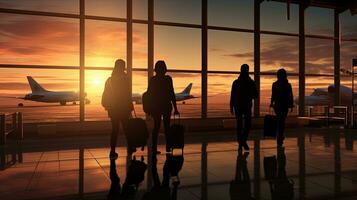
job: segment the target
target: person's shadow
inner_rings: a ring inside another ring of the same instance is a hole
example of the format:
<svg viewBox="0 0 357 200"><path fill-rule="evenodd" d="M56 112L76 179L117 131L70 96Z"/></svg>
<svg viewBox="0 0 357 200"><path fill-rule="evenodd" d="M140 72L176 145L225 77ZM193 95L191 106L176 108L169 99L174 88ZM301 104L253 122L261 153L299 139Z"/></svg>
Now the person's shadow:
<svg viewBox="0 0 357 200"><path fill-rule="evenodd" d="M117 173L115 160L113 159L110 160L110 176L111 184L107 198L109 200L119 200L135 199L135 196L138 190L139 184L143 181L145 176L145 172L147 168L147 164L144 161L143 157L142 156L141 160L136 160L135 155L131 161L130 160L130 165L127 171L125 181L121 187L120 180L120 178Z"/></svg>
<svg viewBox="0 0 357 200"><path fill-rule="evenodd" d="M157 157L155 153L152 158L152 162L151 171L153 182L153 186L150 191L145 193L142 199L145 200L177 200L177 191L179 184L180 186L179 173L182 168L184 161L183 155L175 156L167 153L165 163L163 169L163 180L161 184L157 168ZM170 187L170 182L172 183L172 187Z"/></svg>
<svg viewBox="0 0 357 200"><path fill-rule="evenodd" d="M238 154L236 162L236 166L235 177L230 183L230 189L229 187L230 195L230 199L233 200L250 200L254 199L251 195L251 186L250 177L247 166L247 160L250 152L246 152L242 153L242 151L238 151Z"/></svg>

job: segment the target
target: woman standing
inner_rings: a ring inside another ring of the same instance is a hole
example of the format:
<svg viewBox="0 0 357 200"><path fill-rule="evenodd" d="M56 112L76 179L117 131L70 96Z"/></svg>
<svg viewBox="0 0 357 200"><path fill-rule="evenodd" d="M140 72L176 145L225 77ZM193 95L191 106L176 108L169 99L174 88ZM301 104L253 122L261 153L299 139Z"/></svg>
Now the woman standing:
<svg viewBox="0 0 357 200"><path fill-rule="evenodd" d="M157 149L157 145L158 135L160 127L161 122L161 118L163 118L164 128L165 137L167 142L167 136L170 125L170 120L172 111L172 107L174 107L174 113L175 115L179 114L176 104L176 99L174 91L172 78L170 76L166 75L167 69L165 62L160 60L156 62L155 67L155 75L150 79L148 87L148 91L147 91L150 96L151 102L150 100L151 106L151 114L154 120L154 126L152 134L152 150L154 154L160 153ZM166 146L166 151L170 151L167 145Z"/></svg>
<svg viewBox="0 0 357 200"><path fill-rule="evenodd" d="M287 73L285 69L282 68L277 71L277 81L273 83L272 87L272 91L271 102L270 107L274 108L275 114L276 112L277 122L277 144L279 147L283 146L284 136L285 121L288 113L289 107L292 113L293 109L293 96L292 87L287 78Z"/></svg>
<svg viewBox="0 0 357 200"><path fill-rule="evenodd" d="M111 144L111 148L109 157L113 160L117 159L118 155L115 151L115 149L117 142L117 136L120 130L120 124L123 130L127 123L133 109L132 96L130 90L130 82L128 77L125 71L125 62L121 59L117 59L115 64L111 77L108 78L105 84L105 87L102 98L102 106L106 109L111 120L112 125Z"/></svg>

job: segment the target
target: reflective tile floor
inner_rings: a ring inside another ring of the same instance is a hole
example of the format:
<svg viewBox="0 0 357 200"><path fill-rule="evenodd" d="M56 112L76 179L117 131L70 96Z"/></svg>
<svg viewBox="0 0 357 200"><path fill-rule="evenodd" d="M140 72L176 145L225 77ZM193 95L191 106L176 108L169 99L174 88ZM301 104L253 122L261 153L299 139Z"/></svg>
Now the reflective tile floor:
<svg viewBox="0 0 357 200"><path fill-rule="evenodd" d="M127 156L126 148L122 147L118 148L119 158L111 162L108 158L109 148L86 148L80 147L67 150L45 151L30 151L22 152L17 145L1 149L0 194L0 200L17 199L148 199L249 199L357 199L357 151L354 145L357 138L357 131L332 130L320 129L310 129L306 130L287 130L289 136L285 139L285 148L277 148L274 140L254 136L249 140L250 152L238 152L236 143L230 140L215 142L219 135L212 136L211 140L199 139L186 145L183 156L180 150L176 150L171 154L162 154L155 156L149 156L147 151L138 151L132 156ZM164 151L162 145L159 150Z"/></svg>

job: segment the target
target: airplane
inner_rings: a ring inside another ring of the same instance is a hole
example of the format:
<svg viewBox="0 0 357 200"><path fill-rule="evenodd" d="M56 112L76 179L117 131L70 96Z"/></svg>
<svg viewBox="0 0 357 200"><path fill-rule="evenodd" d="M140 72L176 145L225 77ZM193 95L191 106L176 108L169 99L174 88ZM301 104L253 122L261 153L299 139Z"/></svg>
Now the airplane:
<svg viewBox="0 0 357 200"><path fill-rule="evenodd" d="M198 98L190 94L192 87L193 84L191 82L183 91L179 93L175 93L176 99L176 101L182 101L184 105L185 104L185 100L193 99L194 98ZM137 104L142 104L142 94L137 93L133 93L132 100Z"/></svg>
<svg viewBox="0 0 357 200"><path fill-rule="evenodd" d="M49 91L45 89L37 82L36 82L34 78L30 76L26 76L31 89L32 93L27 94L23 97L18 98L20 99L32 101L48 103L59 103L63 106L67 104L67 102L71 102L75 105L78 100L79 102L79 94L78 92L68 91ZM90 100L86 98L84 103L89 104ZM18 106L21 107L23 106L23 103L19 103Z"/></svg>
<svg viewBox="0 0 357 200"><path fill-rule="evenodd" d="M335 86L334 84L328 86L328 88L315 88L313 92L309 96L305 96L305 105L310 106L317 106L332 105L334 104L334 100ZM353 93L354 96L355 94L356 100L354 100L354 104L357 104L357 94L352 92L352 91L352 89L343 85L340 85L340 94L341 104L344 105L352 105L352 93ZM298 98L299 97L295 98L295 103L298 104Z"/></svg>

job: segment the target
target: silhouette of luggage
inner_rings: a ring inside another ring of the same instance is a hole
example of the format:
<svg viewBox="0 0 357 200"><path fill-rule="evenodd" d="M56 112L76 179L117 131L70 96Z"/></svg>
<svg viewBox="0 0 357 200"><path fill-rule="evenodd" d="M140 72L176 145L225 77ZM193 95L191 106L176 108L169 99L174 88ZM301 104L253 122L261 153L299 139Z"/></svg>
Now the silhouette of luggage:
<svg viewBox="0 0 357 200"><path fill-rule="evenodd" d="M138 190L140 184L144 181L146 169L147 169L147 165L144 161L144 157L142 155L141 160L136 160L135 156L130 160L130 164L127 171L126 176L125 182L124 182L122 191L121 196L124 199L131 199L131 198Z"/></svg>
<svg viewBox="0 0 357 200"><path fill-rule="evenodd" d="M109 109L112 105L112 89L111 78L109 77L105 84L105 86L102 96L101 102L102 106L106 109Z"/></svg>
<svg viewBox="0 0 357 200"><path fill-rule="evenodd" d="M184 136L185 128L180 122L180 117L179 115L178 123L176 123L175 116L174 117L173 123L170 127L167 137L167 146L170 150L177 149L182 149L183 152L184 144Z"/></svg>
<svg viewBox="0 0 357 200"><path fill-rule="evenodd" d="M292 179L284 178L279 178L271 181L269 181L272 198L274 200L290 200L294 199L294 182Z"/></svg>
<svg viewBox="0 0 357 200"><path fill-rule="evenodd" d="M148 91L147 91L143 93L142 97L142 101L143 109L146 114L151 114L153 109L152 106L153 108L153 104L151 96Z"/></svg>
<svg viewBox="0 0 357 200"><path fill-rule="evenodd" d="M133 118L129 119L127 124L125 133L128 145L129 150L133 150L139 147L141 147L143 151L144 150L144 146L147 145L148 135L148 129L145 120L141 118L137 118L136 115L135 111L134 109L135 118Z"/></svg>
<svg viewBox="0 0 357 200"><path fill-rule="evenodd" d="M263 164L264 162L264 167L265 179L267 180L271 180L275 178L276 177L277 169L277 161L276 156L270 156L268 157L264 157Z"/></svg>
<svg viewBox="0 0 357 200"><path fill-rule="evenodd" d="M276 116L272 115L265 115L264 120L264 137L276 137L277 131L277 120Z"/></svg>

